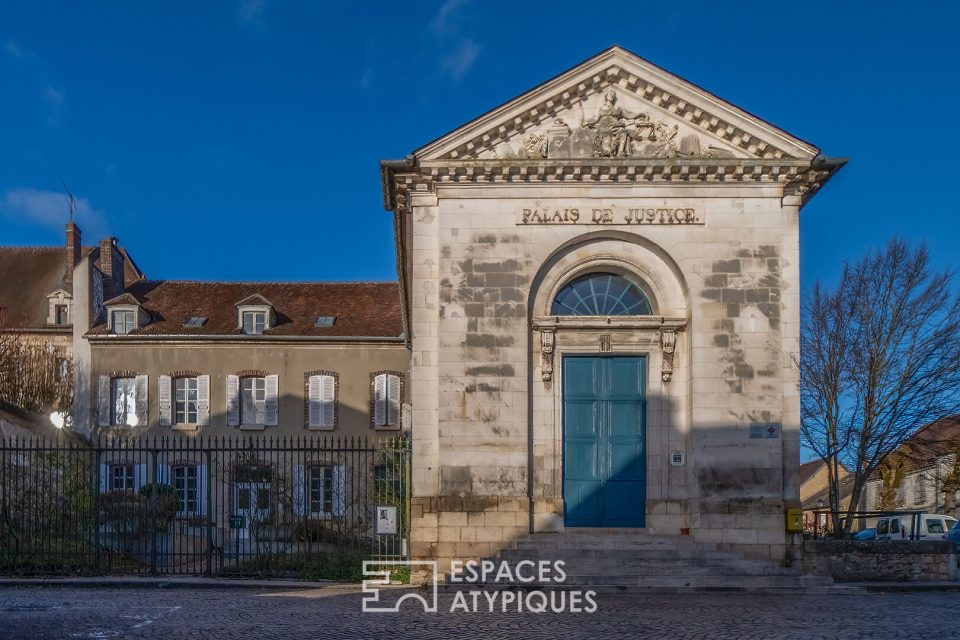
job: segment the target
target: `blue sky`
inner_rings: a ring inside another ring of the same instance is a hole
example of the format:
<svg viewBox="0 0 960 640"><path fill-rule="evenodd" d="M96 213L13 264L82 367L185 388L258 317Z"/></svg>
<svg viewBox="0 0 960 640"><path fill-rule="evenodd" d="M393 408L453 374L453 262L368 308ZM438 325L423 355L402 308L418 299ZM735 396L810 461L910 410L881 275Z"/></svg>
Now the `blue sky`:
<svg viewBox="0 0 960 640"><path fill-rule="evenodd" d="M60 244L66 214L59 179L65 180L80 202L78 218L88 241L107 233L117 235L150 277L247 280L391 279L395 276L390 216L382 210L378 160L396 158L616 43L821 147L824 153L853 159L802 213L802 272L805 287L815 279L833 280L842 262L895 234L928 242L937 265L953 267L960 232L954 165L960 145L957 103L960 91L960 11L954 2L660 3L509 2L487 1L327 3L286 0L232 0L228 2L7 2L0 3L0 244Z"/></svg>

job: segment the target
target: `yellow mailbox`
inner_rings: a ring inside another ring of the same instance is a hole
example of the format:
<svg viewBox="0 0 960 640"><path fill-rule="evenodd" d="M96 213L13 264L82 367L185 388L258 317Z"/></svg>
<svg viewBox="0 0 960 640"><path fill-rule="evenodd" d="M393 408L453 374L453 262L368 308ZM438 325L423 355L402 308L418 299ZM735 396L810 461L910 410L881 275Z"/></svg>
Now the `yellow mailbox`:
<svg viewBox="0 0 960 640"><path fill-rule="evenodd" d="M786 531L789 533L801 533L803 530L803 512L801 508L791 508L786 511Z"/></svg>

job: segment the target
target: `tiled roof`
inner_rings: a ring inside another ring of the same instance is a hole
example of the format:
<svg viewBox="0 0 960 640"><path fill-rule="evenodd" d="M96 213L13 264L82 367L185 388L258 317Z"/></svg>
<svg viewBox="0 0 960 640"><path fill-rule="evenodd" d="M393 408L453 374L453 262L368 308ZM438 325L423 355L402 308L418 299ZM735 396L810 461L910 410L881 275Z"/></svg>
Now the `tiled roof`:
<svg viewBox="0 0 960 640"><path fill-rule="evenodd" d="M48 306L47 295L59 289L72 290L64 281L66 262L66 256L64 247L0 247L0 306L3 310L4 324L9 327L29 329L47 328ZM85 248L85 252L89 252L90 248Z"/></svg>
<svg viewBox="0 0 960 640"><path fill-rule="evenodd" d="M126 292L132 295L150 315L149 323L132 331L130 335L240 335L236 304L250 296L259 295L270 301L274 309L277 324L264 333L268 336L390 337L399 337L402 332L399 291L396 282L360 282L326 283L319 282L275 283L178 281L140 281L127 287ZM315 327L316 317L321 316L337 316L333 327ZM188 328L183 325L192 317L209 318L202 326ZM105 322L91 328L90 335L107 334Z"/></svg>
<svg viewBox="0 0 960 640"><path fill-rule="evenodd" d="M909 457L918 462L931 462L937 457L957 452L960 448L960 415L941 419L926 425L920 429L903 444L902 449Z"/></svg>
<svg viewBox="0 0 960 640"><path fill-rule="evenodd" d="M820 468L825 463L820 459L816 459L811 461L801 464L799 470L799 482L801 485L811 478Z"/></svg>

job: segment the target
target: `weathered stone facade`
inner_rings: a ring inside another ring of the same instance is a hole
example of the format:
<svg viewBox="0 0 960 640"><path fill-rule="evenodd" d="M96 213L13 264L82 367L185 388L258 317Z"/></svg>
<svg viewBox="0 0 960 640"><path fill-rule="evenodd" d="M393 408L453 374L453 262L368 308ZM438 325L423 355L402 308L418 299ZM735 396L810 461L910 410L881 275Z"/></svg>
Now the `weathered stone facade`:
<svg viewBox="0 0 960 640"><path fill-rule="evenodd" d="M645 490L632 507L646 514L642 532L690 536L780 561L797 541L784 532L784 509L799 506L799 388L794 359L799 347L799 209L841 163L822 159L818 150L621 49L613 48L420 150L405 162L383 163L387 207L395 211L401 278L412 345L411 384L414 447L412 545L414 557L467 558L493 554L523 535L564 529L564 357L586 354L645 356ZM622 275L644 290L653 311L651 315L555 316L550 308L558 292L576 277L596 272Z"/></svg>

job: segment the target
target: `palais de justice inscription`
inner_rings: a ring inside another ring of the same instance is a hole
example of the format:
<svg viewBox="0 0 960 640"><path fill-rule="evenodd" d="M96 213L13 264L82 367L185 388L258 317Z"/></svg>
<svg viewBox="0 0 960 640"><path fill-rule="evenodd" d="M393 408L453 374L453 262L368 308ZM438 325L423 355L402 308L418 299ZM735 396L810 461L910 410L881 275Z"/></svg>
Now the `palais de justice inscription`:
<svg viewBox="0 0 960 640"><path fill-rule="evenodd" d="M568 224L591 225L703 225L705 217L694 208L662 206L658 207L637 207L605 206L603 207L525 207L517 210L517 225L549 225Z"/></svg>

